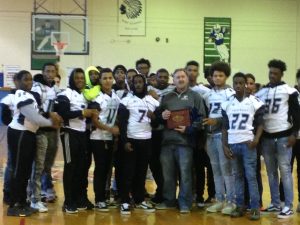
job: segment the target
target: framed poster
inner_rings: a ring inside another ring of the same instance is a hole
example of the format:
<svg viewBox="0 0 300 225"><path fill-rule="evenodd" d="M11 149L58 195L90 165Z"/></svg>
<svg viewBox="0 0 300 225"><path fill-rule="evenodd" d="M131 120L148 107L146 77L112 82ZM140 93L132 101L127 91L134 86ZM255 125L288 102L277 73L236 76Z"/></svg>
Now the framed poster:
<svg viewBox="0 0 300 225"><path fill-rule="evenodd" d="M146 0L118 0L118 34L121 36L145 36L146 34Z"/></svg>
<svg viewBox="0 0 300 225"><path fill-rule="evenodd" d="M218 61L222 61L230 63L231 59L231 18L206 17L204 19L204 52L203 57L204 55L204 69L210 66L213 62Z"/></svg>

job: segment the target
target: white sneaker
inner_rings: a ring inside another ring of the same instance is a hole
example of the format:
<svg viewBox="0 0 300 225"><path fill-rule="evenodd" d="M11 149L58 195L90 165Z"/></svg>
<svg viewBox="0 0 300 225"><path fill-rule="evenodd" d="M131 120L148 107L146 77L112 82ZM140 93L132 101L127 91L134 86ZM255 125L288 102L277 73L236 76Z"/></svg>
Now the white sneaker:
<svg viewBox="0 0 300 225"><path fill-rule="evenodd" d="M288 207L285 206L281 212L277 215L277 218L281 219L285 219L291 217L293 214L293 210Z"/></svg>
<svg viewBox="0 0 300 225"><path fill-rule="evenodd" d="M130 215L131 214L130 205L127 203L122 203L120 207L120 213L123 215Z"/></svg>
<svg viewBox="0 0 300 225"><path fill-rule="evenodd" d="M40 201L35 203L31 202L30 207L34 209L39 210L37 211L41 213L45 212L48 212L48 208L41 202Z"/></svg>
<svg viewBox="0 0 300 225"><path fill-rule="evenodd" d="M150 212L148 213L155 212L155 208L150 204L149 204L145 201L144 201L141 203L136 205L135 208L138 209L144 210L146 212Z"/></svg>
<svg viewBox="0 0 300 225"><path fill-rule="evenodd" d="M95 209L98 211L104 212L108 212L109 210L106 203L104 202L97 202L95 205Z"/></svg>
<svg viewBox="0 0 300 225"><path fill-rule="evenodd" d="M223 207L223 202L217 202L215 203L211 206L206 209L207 212L215 213L221 211Z"/></svg>
<svg viewBox="0 0 300 225"><path fill-rule="evenodd" d="M234 210L236 209L236 205L234 203L230 202L228 202L228 204L227 202L222 210L222 214L229 215L231 215Z"/></svg>

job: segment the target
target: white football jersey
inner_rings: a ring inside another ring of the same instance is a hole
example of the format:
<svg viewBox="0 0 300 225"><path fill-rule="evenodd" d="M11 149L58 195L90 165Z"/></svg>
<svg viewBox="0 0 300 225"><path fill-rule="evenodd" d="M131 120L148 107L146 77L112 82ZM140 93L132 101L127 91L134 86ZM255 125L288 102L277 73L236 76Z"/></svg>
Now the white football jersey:
<svg viewBox="0 0 300 225"><path fill-rule="evenodd" d="M214 89L210 89L203 97L205 101L205 103L209 110L209 118L218 118L222 117L221 108L221 104L226 101L230 99L230 97L234 95L235 93L235 92L232 88L228 88L220 90L213 88Z"/></svg>
<svg viewBox="0 0 300 225"><path fill-rule="evenodd" d="M116 95L114 91L112 91L112 95L110 97L109 95L102 92L100 92L98 96L95 98L94 102L96 102L100 107L99 121L104 124L112 128L115 124L115 122L120 102L120 98ZM97 129L92 131L90 137L90 139L97 140L111 140L113 139L113 135L109 132L105 130L102 130L97 128Z"/></svg>
<svg viewBox="0 0 300 225"><path fill-rule="evenodd" d="M70 111L74 111L83 110L87 108L87 101L84 97L82 93L78 93L78 92L69 88L67 88L67 89L58 94L58 96L65 96L69 99L70 103ZM78 118L70 119L69 120L69 124L64 127L68 128L82 132L86 130L86 119L83 117L76 117Z"/></svg>
<svg viewBox="0 0 300 225"><path fill-rule="evenodd" d="M158 89L150 85L147 87L148 91L152 90L156 92L156 93L159 97L159 102L161 102L162 97L171 92L175 89L175 86L170 84L171 85L169 85L164 89L160 90L162 89Z"/></svg>
<svg viewBox="0 0 300 225"><path fill-rule="evenodd" d="M205 97L203 96L211 90L211 89L208 88L202 84L198 84L192 87L190 87L191 89L201 95L201 97Z"/></svg>
<svg viewBox="0 0 300 225"><path fill-rule="evenodd" d="M9 93L9 94L5 96L5 97L1 99L1 103L7 105L12 112L13 110L13 105L15 94Z"/></svg>
<svg viewBox="0 0 300 225"><path fill-rule="evenodd" d="M131 91L123 90L118 90L117 89L116 94L119 98L120 99L122 99L128 96L132 96L132 95Z"/></svg>
<svg viewBox="0 0 300 225"><path fill-rule="evenodd" d="M129 116L127 128L127 136L128 138L139 139L150 139L151 137L151 127L150 123L151 121L149 117L148 119L147 113L149 110L153 112L159 106L159 102L152 97L153 96L147 95L141 99L134 95L133 96L125 97L125 98L121 100L121 102L129 111Z"/></svg>
<svg viewBox="0 0 300 225"><path fill-rule="evenodd" d="M265 105L264 126L264 130L268 133L275 133L287 130L291 128L292 124L288 120L288 114L289 106L288 104L289 96L298 91L294 88L290 88L287 84L284 84L273 87L266 87L262 89L257 93L255 94L259 99L263 101Z"/></svg>
<svg viewBox="0 0 300 225"><path fill-rule="evenodd" d="M223 109L227 115L229 121L228 138L228 143L231 144L241 143L247 141L252 141L254 137L253 130L254 130L253 123L255 114L257 110L263 106L263 102L251 94L249 97L245 97L241 102L234 97L229 100L221 104L222 111Z"/></svg>
<svg viewBox="0 0 300 225"><path fill-rule="evenodd" d="M43 112L47 112L48 111L49 103L50 101L55 99L56 98L57 90L56 86L50 87L46 85L42 84L39 82L34 82L32 87L31 91L38 93L40 95L42 107Z"/></svg>
<svg viewBox="0 0 300 225"><path fill-rule="evenodd" d="M35 133L39 127L38 125L27 120L25 116L21 114L19 108L26 105L33 104L37 112L39 111L38 109L38 105L34 97L31 93L21 90L17 90L13 98L12 107L13 113L13 117L12 121L8 126L14 129L19 130L27 130L32 132Z"/></svg>

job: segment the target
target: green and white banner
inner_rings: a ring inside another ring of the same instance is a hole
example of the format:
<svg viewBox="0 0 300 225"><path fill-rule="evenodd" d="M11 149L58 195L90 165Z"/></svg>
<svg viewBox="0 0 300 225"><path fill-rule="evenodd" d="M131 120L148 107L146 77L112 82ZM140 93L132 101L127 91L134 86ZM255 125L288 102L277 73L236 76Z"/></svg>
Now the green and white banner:
<svg viewBox="0 0 300 225"><path fill-rule="evenodd" d="M213 62L218 61L222 61L230 63L231 59L231 22L231 18L206 17L204 19L204 60L203 65L204 63L204 69L210 66Z"/></svg>

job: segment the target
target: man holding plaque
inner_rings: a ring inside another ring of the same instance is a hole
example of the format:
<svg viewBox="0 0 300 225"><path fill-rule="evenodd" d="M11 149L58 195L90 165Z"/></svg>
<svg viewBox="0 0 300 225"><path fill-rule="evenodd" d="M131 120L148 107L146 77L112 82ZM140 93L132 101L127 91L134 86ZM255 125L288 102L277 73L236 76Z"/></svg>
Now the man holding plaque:
<svg viewBox="0 0 300 225"><path fill-rule="evenodd" d="M158 115L165 127L163 132L162 149L160 158L164 178L163 193L164 202L156 206L157 209L166 209L176 207L176 180L177 176L176 172L179 171L180 175L180 183L178 201L180 213L189 213L192 206L192 174L193 152L192 148L195 146L197 133L202 130L202 120L206 115L206 113L203 100L201 96L189 88L189 79L184 69L176 69L173 75L173 80L175 85L175 89L163 97Z"/></svg>

